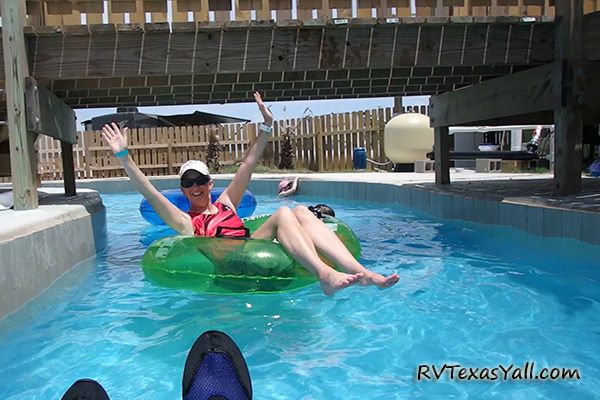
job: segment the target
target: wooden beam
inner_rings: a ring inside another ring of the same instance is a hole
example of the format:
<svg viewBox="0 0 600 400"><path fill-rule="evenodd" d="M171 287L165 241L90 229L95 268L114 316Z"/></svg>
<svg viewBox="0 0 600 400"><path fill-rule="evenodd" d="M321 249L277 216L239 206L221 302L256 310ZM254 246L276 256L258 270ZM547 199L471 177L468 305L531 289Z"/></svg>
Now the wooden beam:
<svg viewBox="0 0 600 400"><path fill-rule="evenodd" d="M432 127L466 125L464 124L482 123L489 120L497 120L503 117L509 117L557 109L560 105L560 85L561 69L559 63L553 63L491 80L472 86L435 96L430 99L430 115Z"/></svg>
<svg viewBox="0 0 600 400"><path fill-rule="evenodd" d="M25 19L25 3L21 0L2 0L1 5L3 53L5 74L5 79L8 116L11 168L14 198L14 210L34 209L38 207L38 201L36 185L36 161L34 147L34 139L27 131L24 92L25 94L25 79L28 75L27 53L23 31L23 26Z"/></svg>
<svg viewBox="0 0 600 400"><path fill-rule="evenodd" d="M555 151L554 184L556 194L564 196L573 194L581 191L583 112L582 108L585 78L585 71L580 67L583 55L583 0L556 0L556 11L557 15L555 33L555 58L561 67L561 82L562 99L561 106L555 112Z"/></svg>
<svg viewBox="0 0 600 400"><path fill-rule="evenodd" d="M76 195L75 173L74 163L73 152L73 144L64 142L61 142L61 154L63 170L63 179L65 194L65 196L70 197Z"/></svg>
<svg viewBox="0 0 600 400"><path fill-rule="evenodd" d="M76 135L76 119L75 112L67 105L46 88L39 86L34 78L26 77L27 127L29 131L50 136L64 142L74 144L77 142Z"/></svg>
<svg viewBox="0 0 600 400"><path fill-rule="evenodd" d="M435 179L436 185L443 185L450 184L450 175L449 171L450 165L450 140L449 129L448 125L443 127L434 127L434 147L435 169Z"/></svg>

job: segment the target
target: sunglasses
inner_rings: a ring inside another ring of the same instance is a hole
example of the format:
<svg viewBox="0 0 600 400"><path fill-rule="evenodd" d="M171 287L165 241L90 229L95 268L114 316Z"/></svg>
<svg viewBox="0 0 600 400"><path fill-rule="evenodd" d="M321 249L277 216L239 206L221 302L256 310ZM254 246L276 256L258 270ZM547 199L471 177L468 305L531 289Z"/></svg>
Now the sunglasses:
<svg viewBox="0 0 600 400"><path fill-rule="evenodd" d="M181 187L186 188L191 188L194 184L198 186L204 185L210 181L210 177L206 176L200 176L200 177L193 179L181 179L180 182Z"/></svg>

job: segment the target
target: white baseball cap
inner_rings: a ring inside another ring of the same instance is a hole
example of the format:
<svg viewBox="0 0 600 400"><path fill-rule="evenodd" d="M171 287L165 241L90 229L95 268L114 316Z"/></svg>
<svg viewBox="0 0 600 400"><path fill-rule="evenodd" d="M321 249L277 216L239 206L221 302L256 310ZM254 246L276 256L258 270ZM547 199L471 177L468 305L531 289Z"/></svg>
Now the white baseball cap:
<svg viewBox="0 0 600 400"><path fill-rule="evenodd" d="M204 175L209 176L209 170L207 166L204 162L196 160L190 160L186 162L180 167L179 174L180 179L187 171L192 170L199 172L199 173Z"/></svg>

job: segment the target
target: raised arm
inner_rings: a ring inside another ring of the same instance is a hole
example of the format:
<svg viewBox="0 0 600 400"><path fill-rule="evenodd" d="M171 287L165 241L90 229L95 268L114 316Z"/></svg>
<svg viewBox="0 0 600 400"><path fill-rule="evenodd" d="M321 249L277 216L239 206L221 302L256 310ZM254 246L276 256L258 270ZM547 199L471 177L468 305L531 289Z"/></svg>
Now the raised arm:
<svg viewBox="0 0 600 400"><path fill-rule="evenodd" d="M299 177L296 177L293 181L291 188L287 190L283 191L278 194L279 197L286 197L295 194L297 190L298 185Z"/></svg>
<svg viewBox="0 0 600 400"><path fill-rule="evenodd" d="M118 159L136 188L148 201L161 218L172 228L182 235L193 235L193 229L190 216L179 209L174 205L154 187L128 154L126 133L128 128L121 129L114 122L109 125L105 125L102 129L102 136L113 152L113 155Z"/></svg>
<svg viewBox="0 0 600 400"><path fill-rule="evenodd" d="M251 143L249 148L246 152L236 173L232 181L219 197L216 201L237 209L238 204L239 204L246 189L250 181L251 176L256 165L262 156L268 142L268 139L272 129L273 117L262 100L261 96L258 92L254 92L254 98L263 117L264 122L260 127L257 137Z"/></svg>

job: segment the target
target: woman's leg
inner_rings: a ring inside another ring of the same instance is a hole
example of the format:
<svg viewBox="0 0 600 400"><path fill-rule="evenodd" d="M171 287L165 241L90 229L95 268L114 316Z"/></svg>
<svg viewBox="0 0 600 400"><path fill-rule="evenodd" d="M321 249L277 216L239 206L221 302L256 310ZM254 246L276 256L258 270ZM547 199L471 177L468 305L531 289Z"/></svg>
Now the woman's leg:
<svg viewBox="0 0 600 400"><path fill-rule="evenodd" d="M313 243L292 212L288 207L281 207L258 229L253 233L252 237L259 239L271 239L276 238L283 247L289 252L291 256L318 278L322 287L323 291L326 295L332 294L336 291L357 283L362 276L361 272L348 274L337 271L326 264L320 259Z"/></svg>
<svg viewBox="0 0 600 400"><path fill-rule="evenodd" d="M348 273L362 273L363 275L360 280L360 284L365 285L375 285L381 288L387 288L397 283L399 279L398 274L393 274L386 277L376 273L367 269L355 259L343 243L336 234L326 227L324 223L320 220L305 206L298 206L292 211L314 244L318 252L327 257Z"/></svg>

